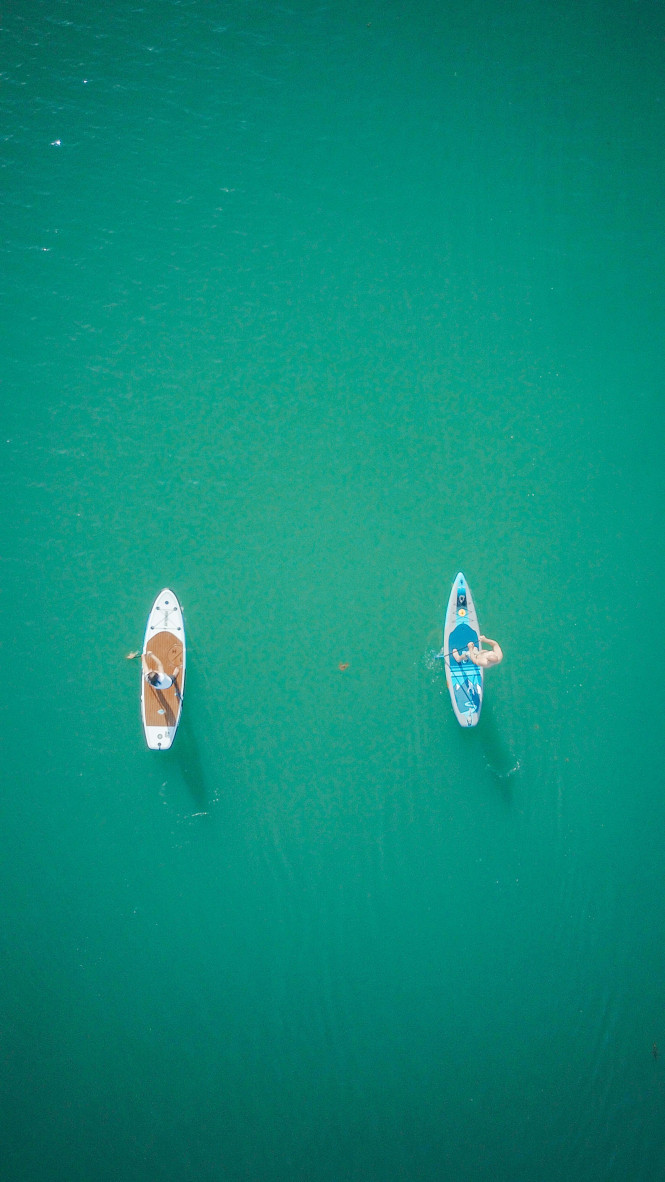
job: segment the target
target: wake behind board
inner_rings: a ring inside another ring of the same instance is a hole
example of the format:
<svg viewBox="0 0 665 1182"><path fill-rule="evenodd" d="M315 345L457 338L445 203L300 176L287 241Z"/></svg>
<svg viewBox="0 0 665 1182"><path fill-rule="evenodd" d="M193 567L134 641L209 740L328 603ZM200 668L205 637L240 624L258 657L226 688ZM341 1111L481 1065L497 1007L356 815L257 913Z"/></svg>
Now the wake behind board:
<svg viewBox="0 0 665 1182"><path fill-rule="evenodd" d="M471 592L463 574L459 572L454 581L450 595L444 621L443 650L446 672L446 678L454 712L461 726L469 727L477 724L480 716L483 690L483 670L469 660L457 661L453 655L454 648L462 658L469 641L479 647L479 635L478 622Z"/></svg>
<svg viewBox="0 0 665 1182"><path fill-rule="evenodd" d="M184 620L181 607L174 592L166 587L157 597L148 618L143 647L144 654L149 650L162 662L165 674L172 678L174 669L178 670L172 685L165 689L157 689L147 683L143 675L141 681L141 706L144 731L148 748L155 750L166 750L172 745L180 719L184 692L186 655Z"/></svg>

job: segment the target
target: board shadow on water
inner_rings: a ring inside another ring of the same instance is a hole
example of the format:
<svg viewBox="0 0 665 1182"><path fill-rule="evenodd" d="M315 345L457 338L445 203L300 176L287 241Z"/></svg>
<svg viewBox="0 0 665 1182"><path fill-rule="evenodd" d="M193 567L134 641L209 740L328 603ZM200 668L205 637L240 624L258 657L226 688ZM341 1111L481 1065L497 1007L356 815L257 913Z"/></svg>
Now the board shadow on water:
<svg viewBox="0 0 665 1182"><path fill-rule="evenodd" d="M460 756L470 748L479 753L485 768L491 775L494 782L500 786L502 795L507 804L512 801L512 781L520 769L520 761L515 755L501 725L501 719L490 699L485 698L477 726L468 728L461 727L450 720L451 731L455 734L459 743ZM441 687L441 698L445 712L449 709L449 693L446 685L444 664L437 660L435 651L432 646L426 654L424 666L431 684Z"/></svg>
<svg viewBox="0 0 665 1182"><path fill-rule="evenodd" d="M199 745L196 736L193 723L185 708L183 714L176 741L173 746L172 757L195 804L202 811L207 811L209 800L209 794L206 785Z"/></svg>
<svg viewBox="0 0 665 1182"><path fill-rule="evenodd" d="M172 752L174 763L198 812L207 814L223 801L228 801L238 795L239 790L229 755L231 744L225 732L224 722L210 706L215 697L203 671L193 669L189 681L189 692L183 705L182 717Z"/></svg>
<svg viewBox="0 0 665 1182"><path fill-rule="evenodd" d="M513 780L520 770L520 764L503 732L500 719L491 703L484 700L480 719L475 727L466 728L455 726L454 730L460 749L460 758L466 751L465 760L469 758L470 749L476 753L474 758L481 759L485 771L489 773L494 783L499 787L501 795L507 805L513 802Z"/></svg>
<svg viewBox="0 0 665 1182"><path fill-rule="evenodd" d="M476 732L477 741L481 749L488 769L499 784L507 801L512 797L511 780L518 773L520 766L503 733L495 710L491 702L484 702L481 716Z"/></svg>

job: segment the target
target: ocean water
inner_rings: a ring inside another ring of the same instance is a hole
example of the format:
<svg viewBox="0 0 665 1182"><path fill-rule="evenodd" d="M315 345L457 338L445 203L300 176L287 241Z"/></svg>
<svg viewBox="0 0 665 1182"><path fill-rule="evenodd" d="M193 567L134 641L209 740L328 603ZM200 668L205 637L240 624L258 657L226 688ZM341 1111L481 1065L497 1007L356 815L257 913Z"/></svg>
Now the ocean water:
<svg viewBox="0 0 665 1182"><path fill-rule="evenodd" d="M2 19L1 154L3 340L1 586L2 739L0 1077L3 1182L561 1182L652 1182L665 1174L665 956L663 704L650 644L662 617L665 9L651 0L306 3L194 0L13 0ZM153 596L167 584L181 596L188 629L188 677L182 725L170 753L148 753L140 730L138 668L123 658L140 643ZM506 661L487 675L483 719L472 733L456 725L436 653L451 580L460 568L468 575L483 631L501 642Z"/></svg>

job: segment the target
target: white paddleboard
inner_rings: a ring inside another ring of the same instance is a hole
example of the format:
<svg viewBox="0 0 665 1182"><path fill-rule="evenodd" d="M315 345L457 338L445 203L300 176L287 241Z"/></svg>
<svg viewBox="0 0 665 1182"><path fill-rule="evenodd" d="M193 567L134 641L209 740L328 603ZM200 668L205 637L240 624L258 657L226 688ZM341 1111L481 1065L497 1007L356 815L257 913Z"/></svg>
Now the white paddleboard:
<svg viewBox="0 0 665 1182"><path fill-rule="evenodd" d="M166 750L172 745L181 716L184 691L186 659L185 630L182 609L174 592L166 587L157 597L148 618L143 647L144 654L149 650L162 662L165 674L172 678L174 669L178 669L172 685L165 689L156 689L148 683L142 673L141 682L141 708L144 731L148 748L155 750Z"/></svg>
<svg viewBox="0 0 665 1182"><path fill-rule="evenodd" d="M471 640L479 648L479 628L473 598L463 573L459 572L454 580L445 614L442 656L445 662L446 678L454 712L460 724L466 728L478 724L482 705L483 685L483 670L468 659L463 659L466 647ZM459 662L453 655L454 648L462 658Z"/></svg>

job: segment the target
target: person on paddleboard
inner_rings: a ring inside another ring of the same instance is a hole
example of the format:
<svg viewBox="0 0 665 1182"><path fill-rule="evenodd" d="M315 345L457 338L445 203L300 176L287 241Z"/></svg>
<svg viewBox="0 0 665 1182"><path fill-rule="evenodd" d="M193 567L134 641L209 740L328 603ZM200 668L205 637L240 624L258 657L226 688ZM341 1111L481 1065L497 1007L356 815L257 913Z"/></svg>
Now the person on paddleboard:
<svg viewBox="0 0 665 1182"><path fill-rule="evenodd" d="M145 654L141 653L143 675L147 683L157 690L165 690L172 686L179 671L179 667L174 667L172 677L166 674L161 660L153 653L148 649ZM151 667L148 658L153 663L154 667Z"/></svg>
<svg viewBox="0 0 665 1182"><path fill-rule="evenodd" d="M491 651L485 650L471 642L461 655L456 648L452 650L452 655L458 663L468 659L477 666L483 668L499 664L503 658L503 654L498 642L480 634L479 639L481 645L484 643L492 646Z"/></svg>

